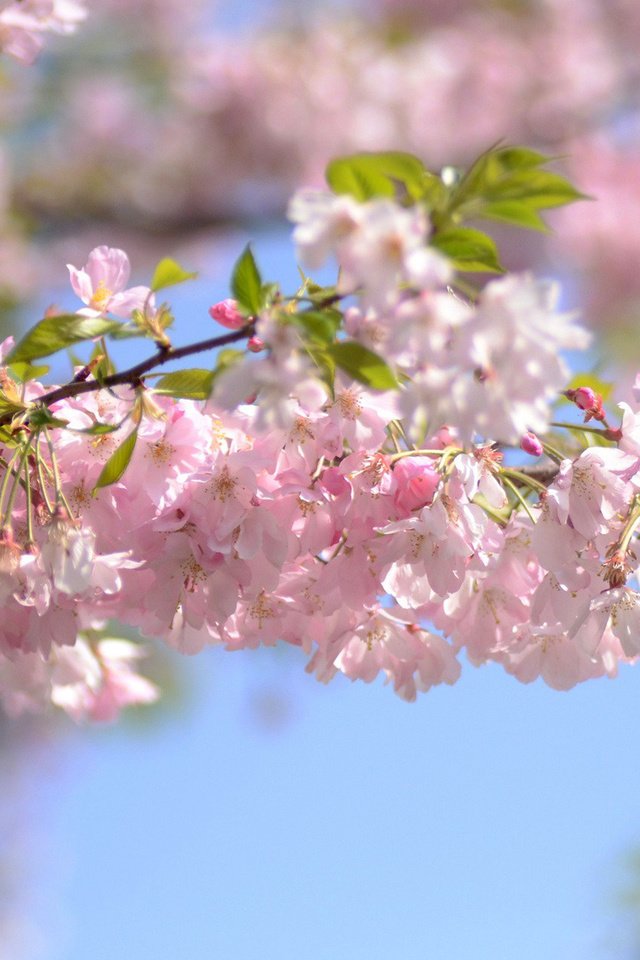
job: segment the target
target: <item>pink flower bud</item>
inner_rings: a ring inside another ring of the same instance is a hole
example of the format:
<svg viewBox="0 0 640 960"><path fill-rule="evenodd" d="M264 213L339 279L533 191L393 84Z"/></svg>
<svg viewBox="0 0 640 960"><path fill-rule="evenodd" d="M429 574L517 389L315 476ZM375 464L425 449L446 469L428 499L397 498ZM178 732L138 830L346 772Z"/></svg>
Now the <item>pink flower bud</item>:
<svg viewBox="0 0 640 960"><path fill-rule="evenodd" d="M212 318L220 324L228 329L235 330L239 329L246 325L247 319L239 312L237 303L234 299L227 298L215 304L209 308L209 313Z"/></svg>
<svg viewBox="0 0 640 960"><path fill-rule="evenodd" d="M533 456L540 457L543 453L543 445L537 436L531 432L527 432L522 437L520 443L520 448L527 453Z"/></svg>
<svg viewBox="0 0 640 960"><path fill-rule="evenodd" d="M606 421L603 406L602 396L589 387L581 387L575 390L571 389L565 391L565 396L585 412L585 422L594 419L602 422Z"/></svg>
<svg viewBox="0 0 640 960"><path fill-rule="evenodd" d="M407 513L415 509L431 504L440 479L440 475L431 459L426 457L406 457L396 462L393 473L396 483L396 489L394 497L395 504L398 509Z"/></svg>
<svg viewBox="0 0 640 960"><path fill-rule="evenodd" d="M575 390L574 401L581 410L588 410L592 408L596 405L598 397L594 390L589 387L581 387Z"/></svg>
<svg viewBox="0 0 640 960"><path fill-rule="evenodd" d="M252 352L256 353L260 352L265 349L266 345L264 341L260 338L254 335L248 340L247 345L248 350Z"/></svg>

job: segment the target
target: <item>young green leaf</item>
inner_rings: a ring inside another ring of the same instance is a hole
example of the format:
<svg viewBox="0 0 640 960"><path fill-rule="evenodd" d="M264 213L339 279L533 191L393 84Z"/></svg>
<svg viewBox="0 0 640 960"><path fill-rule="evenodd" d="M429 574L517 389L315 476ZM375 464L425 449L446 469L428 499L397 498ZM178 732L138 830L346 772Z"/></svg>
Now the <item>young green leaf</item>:
<svg viewBox="0 0 640 960"><path fill-rule="evenodd" d="M326 309L324 311L316 310L309 310L292 315L292 320L304 330L307 338L321 344L327 344L333 342L342 321L342 315L338 310Z"/></svg>
<svg viewBox="0 0 640 960"><path fill-rule="evenodd" d="M334 392L335 371L336 365L334 359L324 348L313 345L307 346L307 353L317 368L317 374L327 385L333 398Z"/></svg>
<svg viewBox="0 0 640 960"><path fill-rule="evenodd" d="M478 230L460 227L447 230L441 233L436 233L431 240L432 245L445 254L452 260L455 268L460 271L479 272L493 272L498 273L505 272L499 261L498 251L494 241L486 234Z"/></svg>
<svg viewBox="0 0 640 960"><path fill-rule="evenodd" d="M549 228L538 212L527 203L519 200L495 201L482 206L481 218L507 223L524 228L531 229L545 233L549 233Z"/></svg>
<svg viewBox="0 0 640 960"><path fill-rule="evenodd" d="M388 151L376 153L361 153L337 158L330 162L326 170L326 179L334 193L351 195L357 200L362 202L377 197L392 197L415 200L423 196L426 180L430 175L418 158L409 153Z"/></svg>
<svg viewBox="0 0 640 960"><path fill-rule="evenodd" d="M18 361L10 365L10 373L17 378L24 384L32 380L40 378L48 373L50 368L46 365L33 365L27 362Z"/></svg>
<svg viewBox="0 0 640 960"><path fill-rule="evenodd" d="M248 244L234 266L231 281L231 287L233 295L237 301L241 310L249 316L258 315L264 304L262 279L250 246Z"/></svg>
<svg viewBox="0 0 640 960"><path fill-rule="evenodd" d="M8 364L13 364L19 361L28 362L50 355L75 343L95 338L115 331L121 326L118 322L101 317L87 317L76 314L64 315L46 317L30 330L20 342L15 346L6 359Z"/></svg>
<svg viewBox="0 0 640 960"><path fill-rule="evenodd" d="M3 422L7 422L13 418L17 414L24 412L26 408L25 404L15 402L9 399L0 391L0 417Z"/></svg>
<svg viewBox="0 0 640 960"><path fill-rule="evenodd" d="M579 191L562 175L541 168L553 158L523 147L495 147L481 155L452 191L447 211L449 218L458 221L486 217L513 223L519 226L540 230L547 228L539 214L539 210L567 204L587 197Z"/></svg>
<svg viewBox="0 0 640 960"><path fill-rule="evenodd" d="M168 287L179 284L188 280L193 279L197 276L197 272L191 272L186 270L174 260L170 258L163 258L157 265L154 271L151 283L151 290L155 292Z"/></svg>
<svg viewBox="0 0 640 960"><path fill-rule="evenodd" d="M30 426L37 429L45 427L53 429L66 427L69 424L67 420L55 417L45 406L39 406L32 409L29 414L29 422Z"/></svg>
<svg viewBox="0 0 640 960"><path fill-rule="evenodd" d="M213 381L213 371L194 368L168 373L159 380L153 388L155 393L173 397L197 400L206 400L211 392Z"/></svg>
<svg viewBox="0 0 640 960"><path fill-rule="evenodd" d="M115 432L120 428L121 424L111 424L96 422L91 427L85 428L67 428L72 432L92 436L100 436Z"/></svg>
<svg viewBox="0 0 640 960"><path fill-rule="evenodd" d="M107 461L98 478L93 492L100 488L110 485L118 481L124 473L131 459L135 446L137 438L137 427L117 448Z"/></svg>
<svg viewBox="0 0 640 960"><path fill-rule="evenodd" d="M326 353L334 361L335 365L363 384L378 390L386 390L398 387L398 382L392 370L382 358L372 351L355 341L341 341L330 345L326 349Z"/></svg>

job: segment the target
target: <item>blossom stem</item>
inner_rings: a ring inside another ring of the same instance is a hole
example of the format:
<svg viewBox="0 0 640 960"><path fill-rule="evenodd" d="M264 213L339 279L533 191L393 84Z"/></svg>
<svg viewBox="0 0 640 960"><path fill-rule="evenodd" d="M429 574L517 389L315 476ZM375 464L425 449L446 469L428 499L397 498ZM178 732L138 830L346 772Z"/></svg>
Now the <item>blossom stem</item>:
<svg viewBox="0 0 640 960"><path fill-rule="evenodd" d="M32 492L28 458L25 458L23 462L24 466L26 505L27 542L28 546L34 543L33 518L33 513Z"/></svg>
<svg viewBox="0 0 640 960"><path fill-rule="evenodd" d="M46 486L46 482L43 467L44 466L40 451L40 439L39 435L36 439L35 449L36 467L40 489L40 491L45 502L47 509L52 516L53 514L53 506L50 500Z"/></svg>
<svg viewBox="0 0 640 960"><path fill-rule="evenodd" d="M526 512L531 520L531 521L535 523L535 519L527 502L515 485L508 477L503 475L502 478L503 483L510 489Z"/></svg>
<svg viewBox="0 0 640 960"><path fill-rule="evenodd" d="M395 456L403 452L399 442L398 437L394 428L394 423L393 421L388 424L387 431L389 436L395 448L396 452Z"/></svg>
<svg viewBox="0 0 640 960"><path fill-rule="evenodd" d="M624 555L628 548L632 537L640 521L640 496L636 495L633 500L628 517L619 540L619 550Z"/></svg>
<svg viewBox="0 0 640 960"><path fill-rule="evenodd" d="M520 470L502 467L499 474L506 484L511 485L511 480L516 480L534 490L538 492L542 492L546 491L546 486L540 481Z"/></svg>
<svg viewBox="0 0 640 960"><path fill-rule="evenodd" d="M542 442L544 452L548 457L558 464L562 463L565 458L561 452L556 448L550 444L546 441Z"/></svg>
<svg viewBox="0 0 640 960"><path fill-rule="evenodd" d="M11 516L18 490L21 484L21 475L31 448L31 443L29 439L20 451L20 460L18 466L13 472L14 479L9 495L5 512L3 514L1 527L12 526L11 521Z"/></svg>
<svg viewBox="0 0 640 960"><path fill-rule="evenodd" d="M51 460L51 466L53 474L55 499L56 507L61 501L61 486L62 488L58 465L53 444L48 430L45 428L44 432Z"/></svg>
<svg viewBox="0 0 640 960"><path fill-rule="evenodd" d="M21 453L21 449L17 448L7 465L0 489L0 511L4 517L3 507L9 485L10 479L15 469L15 465ZM5 526L4 522L1 526Z"/></svg>
<svg viewBox="0 0 640 960"><path fill-rule="evenodd" d="M591 433L601 436L606 439L610 439L609 430L604 430L597 427L588 426L587 424L575 424L564 422L551 422L550 426L558 428L563 428L583 433Z"/></svg>

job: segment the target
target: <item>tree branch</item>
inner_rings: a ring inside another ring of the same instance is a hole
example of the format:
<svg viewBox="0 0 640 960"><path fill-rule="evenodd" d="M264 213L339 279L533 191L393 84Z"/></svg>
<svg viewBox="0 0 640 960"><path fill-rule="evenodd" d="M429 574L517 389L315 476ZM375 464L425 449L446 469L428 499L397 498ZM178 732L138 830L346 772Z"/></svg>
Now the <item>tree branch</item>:
<svg viewBox="0 0 640 960"><path fill-rule="evenodd" d="M227 334L177 348L160 348L154 355L122 372L113 374L99 381L95 380L74 381L50 391L37 399L37 403L47 407L61 400L83 394L124 384L136 385L146 373L173 360L178 360L191 355L215 349L250 337L255 330L252 322L241 329ZM0 423L8 421L4 418Z"/></svg>

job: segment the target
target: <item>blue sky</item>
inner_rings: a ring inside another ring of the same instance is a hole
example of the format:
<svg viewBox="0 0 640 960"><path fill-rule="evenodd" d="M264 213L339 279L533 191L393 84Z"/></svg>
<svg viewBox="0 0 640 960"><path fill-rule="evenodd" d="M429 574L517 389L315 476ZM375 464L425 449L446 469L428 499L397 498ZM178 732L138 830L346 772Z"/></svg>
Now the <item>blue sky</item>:
<svg viewBox="0 0 640 960"><path fill-rule="evenodd" d="M326 689L304 674L296 653L210 651L186 663L193 693L184 704L148 727L82 731L59 747L57 769L42 782L40 799L50 852L37 883L54 889L48 908L55 913L60 936L46 960L181 959L190 960L278 958L282 960L480 958L495 960L584 960L616 956L612 901L620 876L620 860L640 840L640 748L634 735L637 713L637 673L630 668L617 681L594 681L564 695L537 684L526 688L494 668L466 668L457 687L434 690L414 705L406 705L381 685L353 685L340 678ZM266 727L259 719L265 704L283 699L283 722Z"/></svg>

